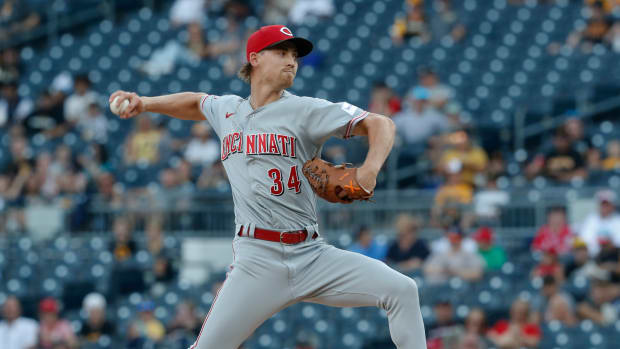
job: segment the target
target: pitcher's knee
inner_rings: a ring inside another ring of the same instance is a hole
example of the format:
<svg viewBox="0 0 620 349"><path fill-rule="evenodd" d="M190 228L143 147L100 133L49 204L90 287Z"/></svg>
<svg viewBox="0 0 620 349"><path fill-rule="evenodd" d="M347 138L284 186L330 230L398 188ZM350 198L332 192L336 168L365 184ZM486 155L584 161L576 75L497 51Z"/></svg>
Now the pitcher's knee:
<svg viewBox="0 0 620 349"><path fill-rule="evenodd" d="M395 284L395 288L394 293L397 297L418 297L418 287L416 281L408 277L404 277L399 280L399 282Z"/></svg>

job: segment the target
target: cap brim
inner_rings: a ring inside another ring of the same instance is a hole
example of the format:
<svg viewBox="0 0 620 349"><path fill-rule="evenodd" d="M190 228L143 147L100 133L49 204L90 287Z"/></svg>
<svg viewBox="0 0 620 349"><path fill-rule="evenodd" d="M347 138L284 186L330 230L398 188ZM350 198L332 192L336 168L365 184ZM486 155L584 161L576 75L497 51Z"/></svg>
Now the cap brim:
<svg viewBox="0 0 620 349"><path fill-rule="evenodd" d="M313 44L309 40L299 37L293 37L293 38L282 40L274 43L264 48L267 49L272 48L276 46L285 42L291 42L295 45L297 49L297 53L299 58L303 57L309 54L313 49Z"/></svg>

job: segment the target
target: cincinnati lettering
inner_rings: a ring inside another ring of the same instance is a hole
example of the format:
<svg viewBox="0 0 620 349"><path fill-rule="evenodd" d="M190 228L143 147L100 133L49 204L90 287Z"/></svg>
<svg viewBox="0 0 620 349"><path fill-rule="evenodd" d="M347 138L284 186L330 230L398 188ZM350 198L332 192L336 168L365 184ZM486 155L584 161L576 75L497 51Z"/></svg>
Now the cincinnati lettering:
<svg viewBox="0 0 620 349"><path fill-rule="evenodd" d="M296 157L296 137L272 133L265 133L245 135L245 139L242 132L234 132L227 135L222 139L221 160L224 161L232 154L237 153L243 153L244 149L244 141L245 143L245 153L248 155L277 155L294 158Z"/></svg>

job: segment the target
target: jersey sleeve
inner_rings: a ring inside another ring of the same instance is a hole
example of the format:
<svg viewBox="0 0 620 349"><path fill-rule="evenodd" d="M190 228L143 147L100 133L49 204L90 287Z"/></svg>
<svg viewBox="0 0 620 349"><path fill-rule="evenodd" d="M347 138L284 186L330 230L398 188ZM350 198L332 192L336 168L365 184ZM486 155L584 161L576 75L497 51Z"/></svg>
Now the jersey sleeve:
<svg viewBox="0 0 620 349"><path fill-rule="evenodd" d="M201 112L205 118L209 123L218 136L221 137L220 131L221 129L221 117L218 117L219 107L221 101L221 97L215 95L205 94L200 101L200 108Z"/></svg>
<svg viewBox="0 0 620 349"><path fill-rule="evenodd" d="M368 115L367 111L345 102L333 103L326 100L313 98L311 108L308 128L307 129L311 139L317 144L321 144L331 137L347 138L351 137L355 125L362 120Z"/></svg>

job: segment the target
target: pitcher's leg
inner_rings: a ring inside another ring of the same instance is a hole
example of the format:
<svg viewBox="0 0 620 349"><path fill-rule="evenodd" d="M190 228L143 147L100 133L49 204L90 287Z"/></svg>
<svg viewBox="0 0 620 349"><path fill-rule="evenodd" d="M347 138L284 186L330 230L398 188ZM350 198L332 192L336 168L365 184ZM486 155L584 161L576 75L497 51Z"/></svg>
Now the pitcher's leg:
<svg viewBox="0 0 620 349"><path fill-rule="evenodd" d="M292 300L285 266L277 260L277 249L268 245L263 246L256 242L248 240L234 242L235 262L224 283L214 300L197 339L190 349L237 349L253 332L257 327L274 314L290 304Z"/></svg>
<svg viewBox="0 0 620 349"><path fill-rule="evenodd" d="M414 280L392 269L382 262L359 254L338 249L330 246L306 270L297 289L310 291L304 301L340 307L376 306L387 311L391 336L398 349L426 349L426 343L424 327L421 313L417 286Z"/></svg>

